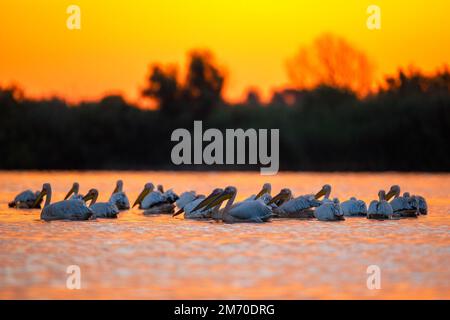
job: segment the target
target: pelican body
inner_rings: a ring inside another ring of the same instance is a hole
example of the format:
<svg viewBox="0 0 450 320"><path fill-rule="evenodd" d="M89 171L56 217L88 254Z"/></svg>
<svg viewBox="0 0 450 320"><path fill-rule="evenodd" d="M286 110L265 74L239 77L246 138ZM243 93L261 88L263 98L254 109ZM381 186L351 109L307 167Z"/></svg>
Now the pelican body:
<svg viewBox="0 0 450 320"><path fill-rule="evenodd" d="M87 201L91 200L89 207L92 211L95 218L117 218L120 211L114 203L110 202L96 202L98 198L98 189L91 189L85 197L84 195L83 201L87 202Z"/></svg>
<svg viewBox="0 0 450 320"><path fill-rule="evenodd" d="M123 191L123 182L122 180L118 180L116 184L116 187L113 192L109 200L109 202L114 203L120 211L121 210L126 210L130 209L130 204L127 196Z"/></svg>
<svg viewBox="0 0 450 320"><path fill-rule="evenodd" d="M192 191L186 192L181 195L177 202L177 206L180 208L177 212L173 214L174 217L184 212L184 219L195 219L199 220L212 218L213 209L209 209L204 211L199 210L208 204L218 196L224 190L220 189L216 189L207 197L201 195L197 195Z"/></svg>
<svg viewBox="0 0 450 320"><path fill-rule="evenodd" d="M417 218L419 213L418 206L416 198L411 197L409 193L407 192L404 193L403 196L400 196L400 187L397 185L393 185L390 189L386 196L386 202L393 197L395 197L389 202L393 210L394 215L400 217L410 217Z"/></svg>
<svg viewBox="0 0 450 320"><path fill-rule="evenodd" d="M333 201L327 201L323 203L318 207L315 209L314 214L315 218L316 218L321 221L338 221L345 220L343 211L337 198L334 198Z"/></svg>
<svg viewBox="0 0 450 320"><path fill-rule="evenodd" d="M49 183L45 183L36 201L36 202L41 201L44 196L46 196L46 199L43 210L42 208L40 219L45 221L62 220L86 220L90 219L93 215L93 211L87 207L85 202L82 200L72 199L60 201L55 203L51 204L52 191L51 187Z"/></svg>
<svg viewBox="0 0 450 320"><path fill-rule="evenodd" d="M158 186L158 190L154 190L154 185L151 183L147 183L142 191L134 203L133 207L139 204L139 209L145 209L144 214L172 214L175 207L173 203L177 198L176 194L171 190L164 193L161 185Z"/></svg>
<svg viewBox="0 0 450 320"><path fill-rule="evenodd" d="M35 202L38 197L40 192L39 191L33 192L30 190L25 190L17 195L14 199L14 200L8 203L8 207L12 208L25 209L31 209L35 208L39 209L41 208L42 198L39 202Z"/></svg>
<svg viewBox="0 0 450 320"><path fill-rule="evenodd" d="M318 199L322 196L325 196L325 198L328 198L331 192L331 187L328 185L324 185L320 191L314 195L304 195L291 199L292 195L289 189L284 189L277 195L272 199L272 203L273 202L288 200L283 202L278 208L274 208L273 211L278 217L283 218L290 218L309 219L314 218L314 208L318 207L323 203Z"/></svg>
<svg viewBox="0 0 450 320"><path fill-rule="evenodd" d="M391 219L393 215L393 210L391 205L386 201L385 196L386 195L384 190L380 190L378 194L379 198L379 200L373 200L370 204L368 210L367 218L370 219L378 219L380 220Z"/></svg>
<svg viewBox="0 0 450 320"><path fill-rule="evenodd" d="M366 203L362 200L359 200L354 197L351 197L350 199L341 203L341 206L344 216L351 217L366 217L367 215L367 207Z"/></svg>
<svg viewBox="0 0 450 320"><path fill-rule="evenodd" d="M216 207L218 209L225 200L228 200L223 210L221 211L222 221L226 223L242 223L247 222L260 223L269 221L273 214L271 207L258 200L249 200L233 205L238 190L232 186L224 188L224 191L214 198L203 210L211 209Z"/></svg>

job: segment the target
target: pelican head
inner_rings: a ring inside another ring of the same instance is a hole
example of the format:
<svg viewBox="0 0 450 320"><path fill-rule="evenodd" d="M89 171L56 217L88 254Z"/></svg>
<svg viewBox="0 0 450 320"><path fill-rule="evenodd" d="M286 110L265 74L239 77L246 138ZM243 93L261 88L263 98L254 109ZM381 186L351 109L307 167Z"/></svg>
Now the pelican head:
<svg viewBox="0 0 450 320"><path fill-rule="evenodd" d="M67 200L73 193L78 194L79 190L79 184L78 182L74 182L71 189L69 191L65 197L64 200Z"/></svg>
<svg viewBox="0 0 450 320"><path fill-rule="evenodd" d="M44 183L42 187L42 189L32 206L33 208L37 206L42 200L44 196L48 196L50 194L51 196L51 187L50 183ZM48 204L49 201L46 200L46 204ZM47 198L48 200L48 197Z"/></svg>
<svg viewBox="0 0 450 320"><path fill-rule="evenodd" d="M162 185L160 184L157 185L157 190L162 193L164 193L164 189Z"/></svg>
<svg viewBox="0 0 450 320"><path fill-rule="evenodd" d="M116 183L116 186L113 192L113 194L119 192L121 192L123 189L123 181L119 179Z"/></svg>
<svg viewBox="0 0 450 320"><path fill-rule="evenodd" d="M220 204L236 195L237 191L236 187L232 186L227 186L223 191L223 192L216 196L213 201L212 201L205 207L201 210L204 211L210 209L216 206L216 205L220 205Z"/></svg>
<svg viewBox="0 0 450 320"><path fill-rule="evenodd" d="M318 199L323 196L326 198L328 198L331 192L331 186L329 184L325 184L318 193L315 194L314 198L317 199Z"/></svg>
<svg viewBox="0 0 450 320"><path fill-rule="evenodd" d="M257 199L261 197L263 195L267 193L270 194L271 192L271 184L269 183L264 183L263 187L262 188L259 193L255 196L255 199Z"/></svg>
<svg viewBox="0 0 450 320"><path fill-rule="evenodd" d="M98 197L98 190L94 188L92 189L90 189L87 194L83 197L83 201L86 202L90 200L91 200L91 205L95 203Z"/></svg>
<svg viewBox="0 0 450 320"><path fill-rule="evenodd" d="M144 188L135 201L132 207L134 207L138 204L140 204L147 195L154 190L154 186L153 183L150 182L145 184Z"/></svg>
<svg viewBox="0 0 450 320"><path fill-rule="evenodd" d="M292 193L290 189L286 188L284 188L280 190L280 192L269 201L268 204L269 205L273 203L277 203L279 201L283 202L282 203L288 200L292 197Z"/></svg>
<svg viewBox="0 0 450 320"><path fill-rule="evenodd" d="M215 188L211 193L211 194L202 201L193 209L192 208L192 212L196 211L206 206L214 200L216 199L216 197L223 193L223 189L219 188ZM173 217L179 215L184 212L184 208L180 208L178 211L173 214Z"/></svg>
<svg viewBox="0 0 450 320"><path fill-rule="evenodd" d="M390 188L390 189L386 195L386 201L389 201L393 196L398 197L400 194L400 187L397 185L392 185Z"/></svg>

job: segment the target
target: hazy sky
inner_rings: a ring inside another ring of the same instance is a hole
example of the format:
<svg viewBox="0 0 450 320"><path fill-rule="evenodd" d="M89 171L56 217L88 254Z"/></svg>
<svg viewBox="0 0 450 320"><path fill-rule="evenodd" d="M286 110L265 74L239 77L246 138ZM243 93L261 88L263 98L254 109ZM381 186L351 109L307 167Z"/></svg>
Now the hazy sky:
<svg viewBox="0 0 450 320"><path fill-rule="evenodd" d="M177 63L184 69L187 51L194 48L208 48L214 53L219 63L227 69L228 78L224 95L230 99L241 99L248 87L258 87L266 98L273 89L287 85L286 60L294 55L300 46L308 44L321 33L331 32L344 37L357 47L365 51L375 64L377 75L392 73L400 66L416 65L428 72L450 61L450 23L448 18L450 2L445 0L413 1L361 1L239 0L204 0L198 1L166 0L162 1L142 0L115 1L111 0L2 0L0 6L0 85L15 83L23 88L28 95L35 96L59 95L73 101L98 98L106 93L121 93L131 100L135 100L148 72L149 63ZM66 8L71 4L77 4L81 9L81 30L69 30L66 26ZM370 31L366 28L367 8L371 3L381 7L381 30Z"/></svg>

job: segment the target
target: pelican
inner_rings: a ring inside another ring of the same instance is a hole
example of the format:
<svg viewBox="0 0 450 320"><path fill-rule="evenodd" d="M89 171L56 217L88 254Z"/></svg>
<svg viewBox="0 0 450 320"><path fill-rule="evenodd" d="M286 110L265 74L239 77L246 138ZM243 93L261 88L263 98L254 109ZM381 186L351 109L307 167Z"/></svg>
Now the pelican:
<svg viewBox="0 0 450 320"><path fill-rule="evenodd" d="M415 195L411 196L417 201L418 212L423 215L427 215L428 211L428 208L427 203L424 197L419 195Z"/></svg>
<svg viewBox="0 0 450 320"><path fill-rule="evenodd" d="M384 190L380 190L378 194L379 198L379 200L373 200L370 204L368 210L367 218L370 219L378 219L382 220L387 219L391 219L393 215L393 211L392 207L386 200L386 195Z"/></svg>
<svg viewBox="0 0 450 320"><path fill-rule="evenodd" d="M174 212L173 217L177 216L184 212L184 219L206 219L211 218L212 209L207 210L203 211L199 210L200 209L208 204L224 191L218 188L213 190L211 194L207 198L203 195L196 195L193 191L183 193L180 197L179 201L177 201L177 204L180 209L175 213Z"/></svg>
<svg viewBox="0 0 450 320"><path fill-rule="evenodd" d="M39 191L33 192L30 190L26 190L16 195L16 196L13 201L9 202L8 205L10 208L27 209L31 209L35 208L39 209L41 208L42 198L39 202L35 202L38 197L40 192Z"/></svg>
<svg viewBox="0 0 450 320"><path fill-rule="evenodd" d="M386 196L386 201L389 201L393 197L395 198L390 201L390 204L393 210L394 215L401 217L412 217L416 218L418 210L417 201L415 198L411 197L409 193L407 192L404 193L403 196L400 196L400 187L397 185L393 185L390 189Z"/></svg>
<svg viewBox="0 0 450 320"><path fill-rule="evenodd" d="M79 194L79 184L78 182L74 182L72 187L67 194L64 199L65 200L69 199L70 196L70 199L75 199L82 200L83 198L83 196ZM72 194L73 192L73 196Z"/></svg>
<svg viewBox="0 0 450 320"><path fill-rule="evenodd" d="M93 211L87 207L85 202L82 200L72 199L60 201L55 203L51 204L52 191L50 183L45 183L42 188L42 190L39 195L35 202L36 203L42 200L45 195L46 197L44 207L41 212L40 219L45 221L60 220L87 220L93 216Z"/></svg>
<svg viewBox="0 0 450 320"><path fill-rule="evenodd" d="M367 208L366 204L363 200L359 200L354 197L351 197L350 199L341 203L341 207L344 214L344 216L351 216L355 217L356 216L367 216Z"/></svg>
<svg viewBox="0 0 450 320"><path fill-rule="evenodd" d="M157 187L157 190L162 193L167 200L168 201L171 203L174 203L179 197L172 189L166 190L165 192L163 187L160 183Z"/></svg>
<svg viewBox="0 0 450 320"><path fill-rule="evenodd" d="M272 188L270 183L264 183L263 187L261 189L258 194L254 195L252 195L243 201L261 200L264 204L269 204L272 198L271 195L271 190Z"/></svg>
<svg viewBox="0 0 450 320"><path fill-rule="evenodd" d="M257 200L249 200L233 205L235 199L237 194L237 189L232 186L226 187L222 193L217 196L207 205L201 210L207 210L217 207L218 209L225 200L228 200L226 205L222 211L221 210L222 221L227 223L250 222L260 223L269 221L272 216L272 209L261 201Z"/></svg>
<svg viewBox="0 0 450 320"><path fill-rule="evenodd" d="M123 182L122 180L118 180L116 184L116 187L113 192L109 200L111 203L115 203L119 210L126 210L130 209L130 206L128 198L124 192L123 191Z"/></svg>
<svg viewBox="0 0 450 320"><path fill-rule="evenodd" d="M323 202L320 206L315 209L314 214L314 215L318 220L323 221L338 221L345 220L343 212L338 199L334 198L333 200Z"/></svg>
<svg viewBox="0 0 450 320"><path fill-rule="evenodd" d="M159 190L154 190L154 186L153 183L146 183L142 191L134 202L133 207L139 204L139 209L146 209L143 214L153 214L166 213L170 214L174 212L174 206L172 201L174 197L171 195L175 193L167 195ZM162 186L159 188L163 191Z"/></svg>
<svg viewBox="0 0 450 320"><path fill-rule="evenodd" d="M283 218L299 218L301 219L314 218L313 208L321 205L322 203L319 198L324 195L328 197L331 191L331 187L329 185L325 185L319 192L314 195L304 195L288 200L287 199L291 198L292 194L289 189L282 189L279 194L272 199L270 203L275 203L281 200L282 204L278 208L274 208L273 211L278 217Z"/></svg>
<svg viewBox="0 0 450 320"><path fill-rule="evenodd" d="M282 198L278 198L273 201L270 201L271 206L272 204L276 206L277 207L281 206L284 203L293 199L294 199L292 192L289 188L284 188L280 190L279 194L283 195L280 197Z"/></svg>
<svg viewBox="0 0 450 320"><path fill-rule="evenodd" d="M116 218L120 211L115 204L110 201L108 202L101 202L97 203L98 195L98 189L90 189L88 193L83 197L83 201L87 202L87 201L91 200L89 207L92 211L95 218Z"/></svg>

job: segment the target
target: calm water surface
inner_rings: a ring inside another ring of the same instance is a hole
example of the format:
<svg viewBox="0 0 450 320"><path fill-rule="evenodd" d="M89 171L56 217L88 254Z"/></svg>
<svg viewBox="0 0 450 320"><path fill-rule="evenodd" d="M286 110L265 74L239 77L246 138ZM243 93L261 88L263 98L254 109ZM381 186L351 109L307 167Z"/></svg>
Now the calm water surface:
<svg viewBox="0 0 450 320"><path fill-rule="evenodd" d="M0 298L36 299L45 298L149 298L153 299L212 298L283 299L360 298L365 299L398 298L450 299L450 174L400 174L282 173L274 177L262 177L256 173L102 172L0 172ZM375 221L359 218L350 218L342 222L278 220L265 224L238 224L230 225L212 222L187 221L169 216L143 216L138 208L122 213L117 220L103 220L80 222L39 222L40 210L16 210L7 208L7 204L17 192L27 188L40 189L43 182L51 182L53 189L53 200L61 200L74 180L80 183L82 193L95 186L100 192L100 201L106 201L118 178L123 179L130 201L134 201L146 181L161 183L179 192L193 189L205 194L215 186L236 185L241 199L257 192L265 181L272 182L273 194L283 187L289 186L296 195L315 192L326 182L333 186L332 195L344 200L355 195L367 201L374 199L380 188L387 188L395 182L412 193L424 195L429 203L429 216L395 221ZM81 290L66 290L66 267L77 264L81 269ZM369 290L366 285L367 277L366 270L369 265L378 265L381 269L381 290Z"/></svg>

